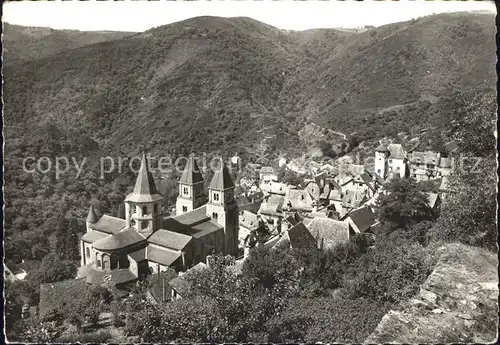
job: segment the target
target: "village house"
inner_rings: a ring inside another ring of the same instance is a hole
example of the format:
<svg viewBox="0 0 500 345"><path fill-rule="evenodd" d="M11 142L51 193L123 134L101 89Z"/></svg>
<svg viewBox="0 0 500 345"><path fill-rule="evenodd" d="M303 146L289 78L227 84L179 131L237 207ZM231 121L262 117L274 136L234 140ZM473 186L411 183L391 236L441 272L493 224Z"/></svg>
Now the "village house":
<svg viewBox="0 0 500 345"><path fill-rule="evenodd" d="M88 283L101 285L110 282L120 289L126 289L127 285L146 275L166 270L170 268L179 271L184 271L200 262L204 262L208 254L221 253L238 256L238 220L239 214L234 197L234 184L225 165L216 171L208 188L208 202L204 192L203 179L193 156L189 160L179 181L179 196L175 216L164 218L163 213L163 196L158 193L144 154L134 189L125 199L125 219L104 215L98 218L94 209L90 207L87 219L87 232L81 239L80 247L81 255L81 266L78 271L78 277L85 277Z"/></svg>
<svg viewBox="0 0 500 345"><path fill-rule="evenodd" d="M346 222L331 219L327 218L316 217L306 225L307 228L313 236L317 241L317 247L321 249L331 249L338 245L348 243L350 239L349 230L349 224Z"/></svg>
<svg viewBox="0 0 500 345"><path fill-rule="evenodd" d="M375 157L375 173L381 176L382 178L387 179L397 176L401 178L407 177L408 173L407 159L406 154L401 144L382 144L376 148Z"/></svg>
<svg viewBox="0 0 500 345"><path fill-rule="evenodd" d="M21 264L4 263L4 276L6 281L14 282L15 281L21 281L25 279L27 274L27 270L22 266L25 266L24 259Z"/></svg>
<svg viewBox="0 0 500 345"><path fill-rule="evenodd" d="M430 151L424 152L413 152L408 155L410 167L410 176L418 181L425 181L438 178L438 169L441 157L439 153L434 152Z"/></svg>
<svg viewBox="0 0 500 345"><path fill-rule="evenodd" d="M364 206L357 209L353 210L344 216L342 220L347 222L349 225L350 236L354 236L352 235L368 232L372 232L380 225L376 218L375 214L371 208L367 206Z"/></svg>
<svg viewBox="0 0 500 345"><path fill-rule="evenodd" d="M312 197L307 190L297 189L289 189L284 197L283 209L285 217L296 212L300 214L305 214L310 213L317 210L317 203Z"/></svg>
<svg viewBox="0 0 500 345"><path fill-rule="evenodd" d="M273 183L274 182L278 182L278 177L273 168L268 166L261 168L259 174L259 180L261 185L269 185Z"/></svg>

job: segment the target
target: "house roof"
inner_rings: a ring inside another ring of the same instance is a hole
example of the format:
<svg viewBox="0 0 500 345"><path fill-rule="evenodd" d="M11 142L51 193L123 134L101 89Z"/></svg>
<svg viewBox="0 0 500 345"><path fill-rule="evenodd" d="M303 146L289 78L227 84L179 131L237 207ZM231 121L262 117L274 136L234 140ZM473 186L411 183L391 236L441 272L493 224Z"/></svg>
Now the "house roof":
<svg viewBox="0 0 500 345"><path fill-rule="evenodd" d="M441 157L439 165L440 168L451 168L453 163L453 158L451 157Z"/></svg>
<svg viewBox="0 0 500 345"><path fill-rule="evenodd" d="M82 242L83 241L89 243L93 243L106 237L110 235L99 231L92 231L94 230L87 232L81 237Z"/></svg>
<svg viewBox="0 0 500 345"><path fill-rule="evenodd" d="M164 248L149 244L146 248L146 258L148 261L152 261L168 267L172 265L175 261L181 257L181 252L173 250L168 248Z"/></svg>
<svg viewBox="0 0 500 345"><path fill-rule="evenodd" d="M85 274L86 278L86 282L90 284L99 285L106 283L111 283L110 285L122 284L134 281L138 278L134 273L127 268L120 269L106 270L97 269L87 264Z"/></svg>
<svg viewBox="0 0 500 345"><path fill-rule="evenodd" d="M140 168L138 174L133 192L126 196L125 201L129 201L139 203L153 202L163 200L163 196L157 191L155 183L152 175L149 170L145 154L143 154Z"/></svg>
<svg viewBox="0 0 500 345"><path fill-rule="evenodd" d="M436 193L426 193L428 197L428 205L432 208L434 208L436 205L437 200L438 202L439 195Z"/></svg>
<svg viewBox="0 0 500 345"><path fill-rule="evenodd" d="M342 205L345 207L351 207L355 208L361 205L364 200L367 200L367 196L365 192L363 191L347 191L345 192L347 193L342 196Z"/></svg>
<svg viewBox="0 0 500 345"><path fill-rule="evenodd" d="M271 194L267 200L262 203L259 209L259 213L267 215L277 215L281 214L283 204L284 200L284 196L279 195Z"/></svg>
<svg viewBox="0 0 500 345"><path fill-rule="evenodd" d="M375 151L380 152L388 152L387 145L385 144L380 144L375 150Z"/></svg>
<svg viewBox="0 0 500 345"><path fill-rule="evenodd" d="M169 284L178 294L182 296L184 294L188 291L190 287L190 283L188 278L195 272L201 271L207 267L205 263L201 262L199 263L188 270L183 274L169 281Z"/></svg>
<svg viewBox="0 0 500 345"><path fill-rule="evenodd" d="M409 159L411 163L433 164L436 165L439 163L439 159L440 157L439 153L431 151L428 151L424 152L412 152L410 155Z"/></svg>
<svg viewBox="0 0 500 345"><path fill-rule="evenodd" d="M204 180L200 170L194 156L191 156L187 162L187 163L179 180L180 183L188 184L190 185L202 182L204 182Z"/></svg>
<svg viewBox="0 0 500 345"><path fill-rule="evenodd" d="M285 194L283 206L291 210L311 212L314 201L313 199L307 190L295 189L289 189L287 193Z"/></svg>
<svg viewBox="0 0 500 345"><path fill-rule="evenodd" d="M365 172L359 175L359 176L364 183L371 189L369 190L375 191L375 188L374 188L372 179L368 173Z"/></svg>
<svg viewBox="0 0 500 345"><path fill-rule="evenodd" d="M401 144L390 144L387 146L387 150L388 150L390 154L390 158L399 159L404 159L405 157L405 155L403 147Z"/></svg>
<svg viewBox="0 0 500 345"><path fill-rule="evenodd" d="M260 170L260 173L274 173L274 169L272 167L266 166L264 168L263 166Z"/></svg>
<svg viewBox="0 0 500 345"><path fill-rule="evenodd" d="M109 251L116 250L130 246L138 243L142 241L146 241L146 238L139 234L134 228L130 228L116 234L110 235L102 239L95 241L92 246L98 250L105 251Z"/></svg>
<svg viewBox="0 0 500 345"><path fill-rule="evenodd" d="M300 215L296 213L293 214L288 216L285 220L293 226L297 224L302 221L302 217L300 217Z"/></svg>
<svg viewBox="0 0 500 345"><path fill-rule="evenodd" d="M187 235L167 230L163 229L159 229L152 234L148 239L148 243L152 243L163 247L168 248L175 250L181 250L185 248L188 243L192 240L192 237Z"/></svg>
<svg viewBox="0 0 500 345"><path fill-rule="evenodd" d="M85 278L80 278L78 279L71 279L57 282L42 284L40 285L39 302L39 311L40 315L44 315L51 310L56 308L64 302L64 300L79 299L83 293L88 287L85 283Z"/></svg>
<svg viewBox="0 0 500 345"><path fill-rule="evenodd" d="M365 206L352 211L347 215L362 233L367 230L376 222L376 218L374 213L370 207Z"/></svg>
<svg viewBox="0 0 500 345"><path fill-rule="evenodd" d="M285 195L287 190L288 190L288 186L286 184L282 183L274 183L269 186L268 191L270 194Z"/></svg>
<svg viewBox="0 0 500 345"><path fill-rule="evenodd" d="M166 300L169 300L171 295L169 281L170 281L178 276L177 272L173 269L169 269L158 273L154 273L147 277L147 281L149 282L148 287L151 294L157 302L161 302L163 299L163 287L165 287L165 294Z"/></svg>
<svg viewBox="0 0 500 345"><path fill-rule="evenodd" d="M316 246L316 240L310 232L302 222L287 230L287 231L291 247L294 248L308 248Z"/></svg>
<svg viewBox="0 0 500 345"><path fill-rule="evenodd" d="M311 233L318 241L318 245L322 244L323 248L327 249L335 247L336 245L345 243L349 242L349 225L347 222L339 221L328 218L323 218L315 217L307 226L307 227Z"/></svg>
<svg viewBox="0 0 500 345"><path fill-rule="evenodd" d="M86 222L93 224L97 222L98 220L98 218L95 211L93 206L92 205L89 207L89 211L86 220Z"/></svg>
<svg viewBox="0 0 500 345"><path fill-rule="evenodd" d="M97 230L106 233L110 234L114 234L118 233L126 227L126 221L123 219L118 218L107 215L103 215L97 222L97 223L91 225L91 229Z"/></svg>
<svg viewBox="0 0 500 345"><path fill-rule="evenodd" d="M223 162L222 165L222 169L216 169L213 177L208 188L221 191L225 190L229 188L234 188L234 183L225 164Z"/></svg>
<svg viewBox="0 0 500 345"><path fill-rule="evenodd" d="M255 214L245 210L240 213L239 220L239 225L251 230L258 228L260 226L260 222L258 216Z"/></svg>

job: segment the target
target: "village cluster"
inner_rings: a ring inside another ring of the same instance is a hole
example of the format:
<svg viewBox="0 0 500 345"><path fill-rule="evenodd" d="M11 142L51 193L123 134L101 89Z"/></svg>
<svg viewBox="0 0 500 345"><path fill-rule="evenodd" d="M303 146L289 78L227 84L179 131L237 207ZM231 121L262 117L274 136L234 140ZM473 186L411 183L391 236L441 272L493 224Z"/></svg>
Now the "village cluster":
<svg viewBox="0 0 500 345"><path fill-rule="evenodd" d="M126 297L138 280L146 279L150 281L148 296L154 304L182 297L188 286L187 275L210 264L210 257L215 254L230 255L235 258L235 265L228 268L238 274L251 249L260 246L277 249L281 246L301 248L314 246L327 249L349 241L357 234L365 233L373 235L378 224L373 207L378 196L384 193L384 183L394 177L404 178L411 177L419 181L441 179L440 193L428 193L429 206L436 209L447 192L448 176L453 173L453 154L444 155L433 152L406 152L401 144L383 143L375 151L375 163L373 167L352 164L339 166L310 162L309 170L314 173L297 186L289 185L279 181L277 172L270 166L259 167L257 176L242 178L235 184L226 166L216 171L211 181L205 181L194 157L190 158L178 182L179 193L173 215L166 216L163 197L158 191L144 154L133 192L125 197L125 215L118 217L102 214L91 205L86 220L87 231L80 240L81 266L74 280L41 285L39 312L50 309L54 299L70 285L87 284L105 286L119 296ZM24 272L7 271L7 279L24 279Z"/></svg>

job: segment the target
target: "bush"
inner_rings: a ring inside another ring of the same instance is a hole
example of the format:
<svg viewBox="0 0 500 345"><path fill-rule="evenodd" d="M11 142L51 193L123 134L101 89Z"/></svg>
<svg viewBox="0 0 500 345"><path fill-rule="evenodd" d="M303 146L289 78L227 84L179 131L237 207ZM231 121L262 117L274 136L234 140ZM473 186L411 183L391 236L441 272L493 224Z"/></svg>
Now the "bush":
<svg viewBox="0 0 500 345"><path fill-rule="evenodd" d="M98 330L100 331L92 332L78 333L69 335L65 335L58 338L55 342L64 343L81 343L83 344L88 343L93 344L106 343L112 336L110 332L106 330Z"/></svg>

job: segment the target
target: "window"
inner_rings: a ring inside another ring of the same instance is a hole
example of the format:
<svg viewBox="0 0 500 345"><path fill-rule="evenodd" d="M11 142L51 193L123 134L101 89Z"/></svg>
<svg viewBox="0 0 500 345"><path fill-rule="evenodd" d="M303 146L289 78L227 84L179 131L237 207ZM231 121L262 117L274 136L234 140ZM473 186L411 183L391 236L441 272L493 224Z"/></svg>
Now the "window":
<svg viewBox="0 0 500 345"><path fill-rule="evenodd" d="M188 188L186 187L183 188L183 193L184 195L188 195L189 191L188 193Z"/></svg>
<svg viewBox="0 0 500 345"><path fill-rule="evenodd" d="M214 201L219 201L219 194L218 193L214 193L213 196Z"/></svg>
<svg viewBox="0 0 500 345"><path fill-rule="evenodd" d="M158 205L156 204L154 204L154 213L156 214L158 211Z"/></svg>
<svg viewBox="0 0 500 345"><path fill-rule="evenodd" d="M398 171L400 171L400 167L399 166L395 169Z"/></svg>
<svg viewBox="0 0 500 345"><path fill-rule="evenodd" d="M377 172L379 175L381 173L381 169L378 169Z"/></svg>
<svg viewBox="0 0 500 345"><path fill-rule="evenodd" d="M97 267L100 268L101 268L101 260L98 259L97 262Z"/></svg>
<svg viewBox="0 0 500 345"><path fill-rule="evenodd" d="M187 206L182 206L182 210L183 212L187 212Z"/></svg>
<svg viewBox="0 0 500 345"><path fill-rule="evenodd" d="M147 206L143 206L142 208L142 212L144 216L145 215L147 214Z"/></svg>
<svg viewBox="0 0 500 345"><path fill-rule="evenodd" d="M86 251L86 255L89 259L90 255L90 250L87 246Z"/></svg>
<svg viewBox="0 0 500 345"><path fill-rule="evenodd" d="M141 229L146 229L148 226L148 222L146 221L142 221L141 224Z"/></svg>
<svg viewBox="0 0 500 345"><path fill-rule="evenodd" d="M214 219L218 219L218 214L215 212L213 212L212 217Z"/></svg>

